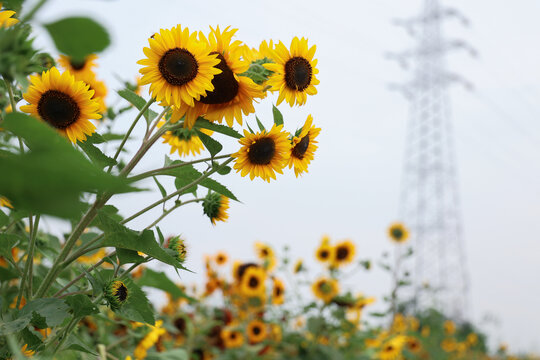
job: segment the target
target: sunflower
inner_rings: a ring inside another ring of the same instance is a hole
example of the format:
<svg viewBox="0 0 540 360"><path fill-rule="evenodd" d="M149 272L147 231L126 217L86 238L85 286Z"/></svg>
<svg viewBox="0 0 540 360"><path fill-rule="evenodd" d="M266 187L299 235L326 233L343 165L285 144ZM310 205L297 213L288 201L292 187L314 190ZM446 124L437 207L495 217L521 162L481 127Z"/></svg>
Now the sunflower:
<svg viewBox="0 0 540 360"><path fill-rule="evenodd" d="M122 281L118 280L112 280L105 288L104 295L112 309L114 310L119 308L126 303L129 296L129 292L127 287Z"/></svg>
<svg viewBox="0 0 540 360"><path fill-rule="evenodd" d="M235 261L233 265L233 275L234 279L238 282L242 282L241 281L244 275L249 268L260 268L258 264L252 263L240 263L239 261Z"/></svg>
<svg viewBox="0 0 540 360"><path fill-rule="evenodd" d="M230 329L224 328L226 329L222 329L220 335L226 348L236 348L242 346L243 342L244 342L244 338L241 332L237 330Z"/></svg>
<svg viewBox="0 0 540 360"><path fill-rule="evenodd" d="M6 197L0 196L0 207L7 207L12 209L13 207L11 203Z"/></svg>
<svg viewBox="0 0 540 360"><path fill-rule="evenodd" d="M407 350L415 354L421 351L421 343L417 338L413 337L407 337L406 344Z"/></svg>
<svg viewBox="0 0 540 360"><path fill-rule="evenodd" d="M271 50L274 46L273 39L268 42L264 39L260 44L258 49L251 48L247 45L243 45L242 50L242 59L248 61L249 63L253 63L260 60L269 59L271 56Z"/></svg>
<svg viewBox="0 0 540 360"><path fill-rule="evenodd" d="M17 19L11 17L16 14L16 11L5 10L4 11L0 11L0 27L7 28L14 25L18 23L20 21ZM2 7L2 3L0 3L0 10Z"/></svg>
<svg viewBox="0 0 540 360"><path fill-rule="evenodd" d="M93 72L83 72L79 74L73 74L76 80L80 80L89 85L89 90L94 90L94 94L92 99L96 100L99 104L99 112L103 114L106 112L107 108L105 103L105 99L107 95L108 91L106 84L102 81L98 80Z"/></svg>
<svg viewBox="0 0 540 360"><path fill-rule="evenodd" d="M102 248L95 252L91 255L83 255L78 257L77 260L78 263L87 264L94 264L96 263L107 256L107 252L105 248Z"/></svg>
<svg viewBox="0 0 540 360"><path fill-rule="evenodd" d="M334 248L330 245L330 241L329 237L326 236L322 239L321 244L316 250L316 259L320 262L329 262L334 257L333 252L334 252Z"/></svg>
<svg viewBox="0 0 540 360"><path fill-rule="evenodd" d="M304 172L307 172L307 168L313 157L314 153L317 148L317 142L315 139L320 133L321 129L311 125L313 120L312 115L309 115L299 135L293 137L292 142L291 155L289 161L289 169L294 166L294 170L296 177Z"/></svg>
<svg viewBox="0 0 540 360"><path fill-rule="evenodd" d="M378 353L378 358L381 360L395 360L400 359L401 355L401 351L405 341L405 336L397 336L383 343L382 347Z"/></svg>
<svg viewBox="0 0 540 360"><path fill-rule="evenodd" d="M443 324L444 333L447 335L452 335L454 334L456 330L456 326L454 322L450 320L446 320Z"/></svg>
<svg viewBox="0 0 540 360"><path fill-rule="evenodd" d="M316 297L328 303L338 294L339 290L339 285L337 280L329 278L322 277L312 284L312 290Z"/></svg>
<svg viewBox="0 0 540 360"><path fill-rule="evenodd" d="M223 195L214 192L210 192L203 201L203 213L209 217L213 225L216 225L216 221L221 221L226 222L229 216L227 212L229 208L229 198Z"/></svg>
<svg viewBox="0 0 540 360"><path fill-rule="evenodd" d="M275 268L277 261L276 262L276 257L272 248L266 244L260 242L256 242L255 245L255 250L257 255L263 262L263 266L267 271L271 271Z"/></svg>
<svg viewBox="0 0 540 360"><path fill-rule="evenodd" d="M177 151L180 157L192 154L194 156L199 154L204 148L204 146L198 135L197 131L193 129L182 128L178 128L172 131L166 131L162 138L164 139L163 143L168 143L171 147L170 154L176 153ZM204 129L200 129L201 132L209 136L213 135L213 131ZM157 126L160 127L166 122L162 121Z"/></svg>
<svg viewBox="0 0 540 360"><path fill-rule="evenodd" d="M291 41L290 52L281 41L270 52L272 59L276 63L263 64L265 68L274 72L267 82L271 91L279 91L279 96L277 102L278 106L284 99L292 106L296 104L300 105L304 105L307 99L307 95L315 95L317 92L315 86L321 82L314 76L318 73L317 64L317 60L313 59L316 49L315 45L308 49L308 40L304 38L300 39L296 37Z"/></svg>
<svg viewBox="0 0 540 360"><path fill-rule="evenodd" d="M263 322L259 320L252 320L247 326L246 333L247 331L247 339L248 337L250 343L252 344L256 344L261 342L262 341L266 338L268 333L266 324Z"/></svg>
<svg viewBox="0 0 540 360"><path fill-rule="evenodd" d="M335 268L349 263L353 260L355 253L355 246L353 242L349 240L345 240L335 245L333 252L332 264Z"/></svg>
<svg viewBox="0 0 540 360"><path fill-rule="evenodd" d="M187 248L186 244L184 240L178 236L176 236L169 239L168 244L168 248L173 250L174 251L176 260L180 263L182 263L186 260L187 256Z"/></svg>
<svg viewBox="0 0 540 360"><path fill-rule="evenodd" d="M284 284L280 279L274 278L273 281L272 299L272 303L276 305L280 305L284 303L285 293L285 288Z"/></svg>
<svg viewBox="0 0 540 360"><path fill-rule="evenodd" d="M67 71L62 74L54 67L49 70L43 72L41 76L30 76L31 85L23 96L30 104L21 106L21 111L31 114L41 119L56 129L63 135L68 137L74 143L86 140L86 136L95 132L95 126L88 119L100 119L99 108L99 103L93 99L94 91L89 90L89 86L82 81L75 81L74 77Z"/></svg>
<svg viewBox="0 0 540 360"><path fill-rule="evenodd" d="M223 265L227 262L228 258L227 254L225 252L221 251L217 253L215 257L215 262L216 260L217 265Z"/></svg>
<svg viewBox="0 0 540 360"><path fill-rule="evenodd" d="M201 96L214 89L212 79L222 71L216 66L221 62L217 54L211 54L207 43L198 40L196 32L190 33L186 26L183 30L180 24L170 29L161 29L159 33L155 33L149 40L149 47L144 47L143 52L148 57L136 63L145 66L138 71L143 75L141 81L142 85L150 84L150 91L153 97L159 102L164 102L168 105L179 107L183 104L194 107L194 100L199 100Z"/></svg>
<svg viewBox="0 0 540 360"><path fill-rule="evenodd" d="M248 297L252 296L256 296L260 294L264 294L265 288L266 273L263 268L257 267L249 267L241 277L241 292Z"/></svg>
<svg viewBox="0 0 540 360"><path fill-rule="evenodd" d="M391 224L389 228L388 229L388 234L392 241L396 243L402 243L406 242L409 236L409 232L407 228L405 227L403 223L397 222L392 224Z"/></svg>
<svg viewBox="0 0 540 360"><path fill-rule="evenodd" d="M191 128L198 117L203 116L208 120L221 122L224 118L228 125L232 126L235 120L242 125L242 114L247 115L255 112L253 98L264 98L264 94L259 86L248 77L239 75L249 70L250 63L241 59L243 48L240 41L231 41L237 30L228 27L221 31L219 27L212 28L208 38L201 32L199 32L200 40L208 45L212 54L216 54L220 61L217 67L221 72L212 79L213 89L195 101L194 106L184 103L173 108L172 123L185 116L184 125Z"/></svg>
<svg viewBox="0 0 540 360"><path fill-rule="evenodd" d="M82 61L78 61L68 56L64 55L60 55L58 62L60 66L67 70L72 74L78 79L79 76L95 76L93 68L97 66L96 60L98 55L92 54L85 57Z"/></svg>
<svg viewBox="0 0 540 360"><path fill-rule="evenodd" d="M293 270L294 273L296 274L304 270L303 261L302 259L298 259L295 264Z"/></svg>
<svg viewBox="0 0 540 360"><path fill-rule="evenodd" d="M264 131L253 134L244 129L244 137L238 141L242 146L238 152L231 155L237 159L233 168L240 172L241 170L241 177L245 176L249 173L251 181L257 176L268 182L272 179L276 179L275 172L282 174L282 170L286 165L290 155L290 143L288 139L288 133L282 130L283 125L276 126L274 123L270 131Z"/></svg>

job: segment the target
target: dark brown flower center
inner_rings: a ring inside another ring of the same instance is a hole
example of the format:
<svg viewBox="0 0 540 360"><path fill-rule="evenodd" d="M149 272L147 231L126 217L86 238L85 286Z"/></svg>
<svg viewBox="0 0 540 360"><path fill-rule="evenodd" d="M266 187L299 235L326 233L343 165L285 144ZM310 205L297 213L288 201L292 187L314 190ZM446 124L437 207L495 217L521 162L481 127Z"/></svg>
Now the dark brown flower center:
<svg viewBox="0 0 540 360"><path fill-rule="evenodd" d="M392 235L395 239L399 240L403 237L403 233L402 229L398 228L393 228L392 231Z"/></svg>
<svg viewBox="0 0 540 360"><path fill-rule="evenodd" d="M279 297L282 293L283 292L281 286L280 287L279 285L275 287L275 291L274 292L276 297Z"/></svg>
<svg viewBox="0 0 540 360"><path fill-rule="evenodd" d="M81 70L85 67L86 63L86 59L81 62L82 61L75 61L71 59L70 62L71 67L75 70Z"/></svg>
<svg viewBox="0 0 540 360"><path fill-rule="evenodd" d="M60 91L54 90L49 90L43 93L38 103L37 110L40 117L52 126L59 129L65 129L77 121L80 115L80 109L76 101L70 96Z"/></svg>
<svg viewBox="0 0 540 360"><path fill-rule="evenodd" d="M205 104L220 104L228 102L234 99L238 93L239 89L238 81L235 79L234 74L227 64L223 55L213 51L211 54L218 54L217 58L221 61L216 67L222 71L220 74L215 75L211 82L215 89L211 92L207 92L206 96L201 96L200 101Z"/></svg>
<svg viewBox="0 0 540 360"><path fill-rule="evenodd" d="M235 338L236 340L237 334L236 332L232 332L230 335L230 338L234 340Z"/></svg>
<svg viewBox="0 0 540 360"><path fill-rule="evenodd" d="M257 277L253 276L251 276L248 282L248 286L251 288L255 288L258 287L259 283L259 279Z"/></svg>
<svg viewBox="0 0 540 360"><path fill-rule="evenodd" d="M312 69L311 65L308 60L302 57L294 57L289 59L285 65L285 82L287 86L291 89L301 91L305 90L309 86L311 82L312 76Z"/></svg>
<svg viewBox="0 0 540 360"><path fill-rule="evenodd" d="M341 261L346 259L347 258L349 254L349 250L347 247L341 246L337 248L336 254L336 258Z"/></svg>
<svg viewBox="0 0 540 360"><path fill-rule="evenodd" d="M326 250L321 250L320 253L319 252L321 258L324 259L328 258L329 256L329 252Z"/></svg>
<svg viewBox="0 0 540 360"><path fill-rule="evenodd" d="M128 291L125 285L124 284L120 284L113 295L121 302L125 301L126 300L128 295Z"/></svg>
<svg viewBox="0 0 540 360"><path fill-rule="evenodd" d="M186 322L184 318L182 317L178 317L174 322L175 327L177 328L180 333L184 333L186 329Z"/></svg>
<svg viewBox="0 0 540 360"><path fill-rule="evenodd" d="M254 326L252 329L253 334L255 335L259 335L261 332L261 328L258 326Z"/></svg>
<svg viewBox="0 0 540 360"><path fill-rule="evenodd" d="M167 51L160 60L158 66L160 72L165 80L171 85L180 86L189 82L197 76L198 70L198 64L194 56L190 52L185 49L175 48Z"/></svg>
<svg viewBox="0 0 540 360"><path fill-rule="evenodd" d="M252 164L261 165L268 165L274 157L275 151L275 141L271 138L266 137L258 140L249 147L248 154L249 159Z"/></svg>
<svg viewBox="0 0 540 360"><path fill-rule="evenodd" d="M292 155L297 158L301 160L304 156L308 148L310 139L309 138L309 134L305 136L304 136L298 144L296 144L292 151Z"/></svg>
<svg viewBox="0 0 540 360"><path fill-rule="evenodd" d="M238 267L236 274L238 279L242 279L247 269L251 267L257 267L257 265L253 263L244 263Z"/></svg>

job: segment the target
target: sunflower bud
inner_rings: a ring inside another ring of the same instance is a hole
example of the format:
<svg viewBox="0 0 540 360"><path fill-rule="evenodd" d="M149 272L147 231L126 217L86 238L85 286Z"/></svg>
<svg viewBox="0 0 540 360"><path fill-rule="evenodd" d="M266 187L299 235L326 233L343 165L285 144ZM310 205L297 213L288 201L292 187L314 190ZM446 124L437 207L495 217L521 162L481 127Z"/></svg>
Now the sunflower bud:
<svg viewBox="0 0 540 360"><path fill-rule="evenodd" d="M187 248L184 240L179 237L180 236L175 236L169 240L168 247L169 249L173 250L175 255L174 255L177 261L182 264L186 259L187 255Z"/></svg>
<svg viewBox="0 0 540 360"><path fill-rule="evenodd" d="M129 294L127 286L123 282L119 280L113 280L105 287L104 292L105 297L108 302L110 306L113 310L117 309L124 305L127 301Z"/></svg>
<svg viewBox="0 0 540 360"><path fill-rule="evenodd" d="M203 201L203 210L204 214L208 216L213 224L215 225L217 221L226 221L228 218L227 210L229 207L229 199L221 194L213 192L209 192Z"/></svg>

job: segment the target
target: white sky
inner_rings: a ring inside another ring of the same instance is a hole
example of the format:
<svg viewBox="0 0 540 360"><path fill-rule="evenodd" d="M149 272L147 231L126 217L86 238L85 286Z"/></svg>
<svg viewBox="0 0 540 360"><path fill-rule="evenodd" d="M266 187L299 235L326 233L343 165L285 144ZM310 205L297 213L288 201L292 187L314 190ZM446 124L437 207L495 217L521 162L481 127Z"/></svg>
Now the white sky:
<svg viewBox="0 0 540 360"><path fill-rule="evenodd" d="M46 23L68 15L89 15L107 26L112 34L113 44L100 59L98 73L108 84L111 93L121 87L114 74L130 81L138 72L136 61L143 57L142 49L153 32L179 24L194 30L208 30L209 24L240 28L237 38L256 48L262 39L279 39L289 44L293 36L306 36L317 48L320 75L319 95L309 98L306 107L291 109L286 104L279 106L285 115L287 130L292 131L303 124L307 114L313 114L315 124L322 127L319 149L307 175L297 180L291 171L270 184L230 175L220 179L244 202L231 204L229 223L212 226L199 207L183 208L163 221L162 228L166 234L182 233L191 245L190 269L202 273L202 254L224 249L242 259L252 258L252 243L257 240L271 243L276 250L287 244L295 255L310 258L322 235L329 234L334 239L353 238L359 257L376 259L382 251L392 249L385 236L386 227L396 217L408 105L401 95L387 90L387 83L405 80L407 74L395 64L384 59L384 52L402 50L412 45L411 38L402 30L392 25L390 20L416 15L421 7L421 0L335 1L175 1L170 0L134 1L51 0L39 14L38 21ZM540 4L537 0L489 0L476 1L457 0L445 2L460 9L473 23L465 30L454 21L445 28L447 36L464 38L478 49L480 56L474 60L459 52L450 56L451 71L460 73L475 84L474 93L455 87L451 93L467 256L472 285L471 294L473 320L484 325L495 343L506 341L514 351L540 351L540 247L538 243L540 203L540 104L540 52L536 44L540 26L538 19ZM378 296L390 289L387 276L378 270L355 279L355 289ZM116 200L124 215L129 215L159 197L157 193L149 192ZM138 170L160 166L167 146L156 149ZM258 115L268 125L271 121L271 97L260 104ZM154 213L130 225L140 229L154 219ZM49 38L41 32L36 43L51 50ZM201 280L202 275L183 275L186 282ZM498 324L481 322L487 315L497 318ZM117 129L129 127L130 118L123 118ZM235 150L235 143L229 142L229 150Z"/></svg>

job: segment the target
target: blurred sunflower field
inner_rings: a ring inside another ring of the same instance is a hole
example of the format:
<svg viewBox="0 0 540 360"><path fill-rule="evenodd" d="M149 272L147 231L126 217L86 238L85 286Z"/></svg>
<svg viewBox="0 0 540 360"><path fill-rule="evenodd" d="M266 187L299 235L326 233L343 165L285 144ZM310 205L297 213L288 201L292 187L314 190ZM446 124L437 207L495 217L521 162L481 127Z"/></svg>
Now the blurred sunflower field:
<svg viewBox="0 0 540 360"><path fill-rule="evenodd" d="M69 17L37 25L32 19L47 1L41 0L28 6L20 0L11 0L0 4L0 359L196 359L526 359L508 355L503 345L496 353L487 351L485 336L472 324L447 318L435 310L413 313L397 292L409 283L384 255L378 262L357 259L353 240L333 241L326 235L312 254L321 266L310 270L301 259L292 259L287 248L279 253L270 244L256 243L253 262L235 261L233 252L210 252L205 259L206 269L188 269L189 245L181 234L162 234L159 222L184 205L201 214L213 227L229 219L228 208L239 200L227 186L227 177L239 176L271 182L286 171L305 176L318 148L316 118L309 114L300 128L290 128L278 107L306 106L318 92L316 46L303 37L295 37L289 42L264 41L254 47L235 38L236 28L215 26L194 30L180 24L148 34L147 46L140 50L139 74L123 82L115 103L107 103L108 86L95 72L101 54L110 44L109 30L89 17ZM387 297L376 299L344 284L344 280L371 269L374 263L389 272L394 284ZM109 202L114 196L134 196L147 189L140 182L150 179L159 197L149 204L134 202L134 208L118 209ZM395 223L388 230L389 238L401 249L397 260L411 255L406 224ZM171 267L178 274L189 271L207 274L198 284L181 284L167 276L157 265ZM244 117L255 113L254 103L269 101L269 92L278 96L271 113L257 114L255 122L248 124ZM38 50L34 44L33 26L42 27L56 48ZM160 214L143 228L134 229L128 223L153 209L161 209ZM159 289L168 300L163 308L156 308L142 288ZM70 228L61 236L50 226L42 226L45 217ZM119 119L131 121L127 132L114 132L115 124ZM171 147L168 154L159 153L154 146L158 141ZM151 158L152 169L141 170L139 162ZM369 310L374 302L384 303L384 312ZM142 139L132 136L136 126L145 130ZM174 179L174 189L162 184L162 178Z"/></svg>

